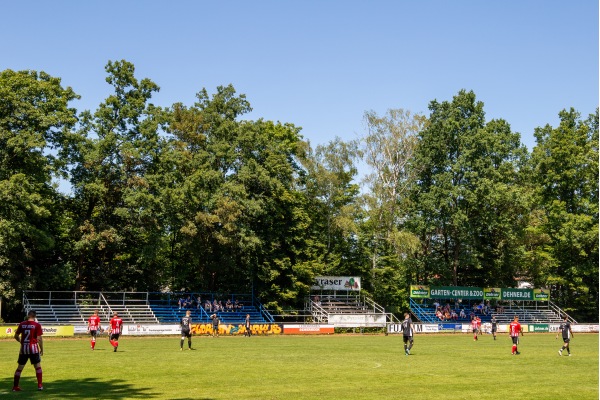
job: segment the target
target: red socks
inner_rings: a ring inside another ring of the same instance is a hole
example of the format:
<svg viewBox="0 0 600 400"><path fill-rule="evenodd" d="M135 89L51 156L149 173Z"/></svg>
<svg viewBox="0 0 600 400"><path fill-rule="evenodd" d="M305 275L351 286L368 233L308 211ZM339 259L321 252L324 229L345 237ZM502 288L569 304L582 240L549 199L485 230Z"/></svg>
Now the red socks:
<svg viewBox="0 0 600 400"><path fill-rule="evenodd" d="M15 372L14 377L13 386L16 387L19 385L19 382L21 374L21 370L17 369Z"/></svg>
<svg viewBox="0 0 600 400"><path fill-rule="evenodd" d="M512 347L512 352L513 354L516 353L517 349L517 347L518 346L514 345Z"/></svg>
<svg viewBox="0 0 600 400"><path fill-rule="evenodd" d="M38 387L41 387L42 385L42 368L40 367L38 368L36 368L36 374L38 385Z"/></svg>

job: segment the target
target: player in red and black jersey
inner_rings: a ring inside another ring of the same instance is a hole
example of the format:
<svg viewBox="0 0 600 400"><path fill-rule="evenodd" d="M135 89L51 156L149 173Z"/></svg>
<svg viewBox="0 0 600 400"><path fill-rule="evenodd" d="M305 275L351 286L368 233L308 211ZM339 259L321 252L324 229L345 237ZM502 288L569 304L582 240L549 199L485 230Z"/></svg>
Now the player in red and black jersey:
<svg viewBox="0 0 600 400"><path fill-rule="evenodd" d="M477 341L478 339L478 335L480 332L481 321L478 317L474 316L471 321L471 325L473 334L474 341Z"/></svg>
<svg viewBox="0 0 600 400"><path fill-rule="evenodd" d="M43 354L43 343L42 339L43 331L41 325L36 320L36 311L29 311L27 320L20 323L15 333L14 337L20 344L20 350L17 369L14 375L13 391L21 391L19 384L21 373L25 366L28 360L34 365L38 384L38 390L43 390L42 379L41 357Z"/></svg>
<svg viewBox="0 0 600 400"><path fill-rule="evenodd" d="M512 351L512 355L519 355L518 349L517 347L519 343L519 335L523 336L523 331L521 326L519 322L517 321L519 320L518 316L515 316L513 322L510 323L509 328L509 333L511 337L513 342Z"/></svg>
<svg viewBox="0 0 600 400"><path fill-rule="evenodd" d="M110 342L113 347L115 352L117 351L119 343L118 342L122 329L123 320L119 317L117 312L115 312L112 319L109 322L109 338Z"/></svg>
<svg viewBox="0 0 600 400"><path fill-rule="evenodd" d="M97 333L101 328L100 323L100 318L98 315L98 310L95 310L93 315L88 319L88 329L87 329L91 336L91 349L94 350L95 348Z"/></svg>

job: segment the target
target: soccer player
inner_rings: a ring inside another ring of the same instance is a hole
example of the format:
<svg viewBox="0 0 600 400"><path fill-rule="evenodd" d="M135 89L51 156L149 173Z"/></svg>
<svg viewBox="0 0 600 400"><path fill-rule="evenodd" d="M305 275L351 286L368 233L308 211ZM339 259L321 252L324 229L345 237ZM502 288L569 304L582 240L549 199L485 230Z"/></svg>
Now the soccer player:
<svg viewBox="0 0 600 400"><path fill-rule="evenodd" d="M94 350L95 348L97 333L101 328L100 323L100 318L98 314L98 310L95 310L93 314L88 320L88 325L87 329L91 336L91 349Z"/></svg>
<svg viewBox="0 0 600 400"><path fill-rule="evenodd" d="M471 321L471 325L473 334L474 341L477 341L478 339L479 326L478 325L478 318L475 316L474 316Z"/></svg>
<svg viewBox="0 0 600 400"><path fill-rule="evenodd" d="M117 352L118 347L119 343L118 342L122 329L123 320L119 317L117 312L115 312L112 319L109 322L109 338L110 342L114 349L114 352Z"/></svg>
<svg viewBox="0 0 600 400"><path fill-rule="evenodd" d="M568 352L568 356L571 356L570 349L570 341L573 336L573 333L571 329L571 325L568 320L568 316L565 314L564 321L560 324L559 329L562 333L563 345L558 352L559 356L562 356L562 351L566 348ZM559 337L557 332L556 339Z"/></svg>
<svg viewBox="0 0 600 400"><path fill-rule="evenodd" d="M212 314L211 316L213 328L213 337L218 337L219 335L218 327L220 322L217 315L216 314Z"/></svg>
<svg viewBox="0 0 600 400"><path fill-rule="evenodd" d="M491 332L492 330L493 339L496 340L497 325L497 321L495 316L492 316L491 323Z"/></svg>
<svg viewBox="0 0 600 400"><path fill-rule="evenodd" d="M244 336L246 336L250 337L251 335L251 329L250 314L247 314L245 320L245 329Z"/></svg>
<svg viewBox="0 0 600 400"><path fill-rule="evenodd" d="M38 386L38 390L43 390L42 379L41 357L43 354L43 343L42 339L43 331L41 325L36 320L36 311L28 311L27 320L20 323L15 333L14 337L20 344L20 350L18 360L18 367L14 374L14 378L12 391L21 391L19 384L21 373L27 363L28 359L35 368Z"/></svg>
<svg viewBox="0 0 600 400"><path fill-rule="evenodd" d="M191 345L192 341L191 329L192 323L191 311L187 310L185 316L181 318L180 324L181 328L181 334L180 349L182 352L185 338L187 337L188 341L188 347L191 351L192 347Z"/></svg>
<svg viewBox="0 0 600 400"><path fill-rule="evenodd" d="M402 321L401 326L403 334L403 338L405 354L407 356L409 355L413 345L414 344L412 322L409 313L404 313L405 319Z"/></svg>
<svg viewBox="0 0 600 400"><path fill-rule="evenodd" d="M518 349L519 339L519 333L522 337L523 331L521 326L519 322L518 323L519 318L518 316L514 316L514 320L510 323L509 328L509 333L511 337L513 342L512 351L512 355L519 355Z"/></svg>

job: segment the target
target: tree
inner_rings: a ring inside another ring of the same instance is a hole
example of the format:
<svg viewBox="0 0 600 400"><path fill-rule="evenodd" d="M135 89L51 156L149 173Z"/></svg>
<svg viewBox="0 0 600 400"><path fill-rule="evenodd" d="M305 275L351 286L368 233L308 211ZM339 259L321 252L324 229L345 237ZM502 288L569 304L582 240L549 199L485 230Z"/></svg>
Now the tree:
<svg viewBox="0 0 600 400"><path fill-rule="evenodd" d="M161 228L158 224L156 213L158 205L148 179L153 174L159 173L157 166L161 150L160 126L164 121L164 112L148 103L153 93L159 90L157 85L148 79L137 80L133 64L123 61L108 62L106 69L107 75L106 82L113 86L114 91L98 108L93 114L88 111L81 112L79 129L70 135L68 156L72 166L71 177L73 196L70 206L72 247L70 261L76 272L75 290L140 290L157 289L162 269L157 252L161 247Z"/></svg>
<svg viewBox="0 0 600 400"><path fill-rule="evenodd" d="M526 160L527 152L520 142L519 134L511 132L509 124L502 120L493 120L486 123L482 102L477 101L473 92L460 91L451 102L431 102L429 124L421 133L415 161L422 167L413 194L413 206L411 222L415 233L419 235L422 245L418 258L419 271L417 280L457 285L513 285L523 253L522 236L528 221L527 217L529 206L527 188L522 186L520 171Z"/></svg>
<svg viewBox="0 0 600 400"><path fill-rule="evenodd" d="M52 287L58 275L68 280L69 274L56 251L60 222L60 196L52 182L53 176L61 175L64 165L55 155L63 147L64 133L76 123L75 111L68 104L78 97L71 88L62 88L60 79L41 72L4 70L0 74L0 296L10 301L15 300L16 289Z"/></svg>
<svg viewBox="0 0 600 400"><path fill-rule="evenodd" d="M556 129L549 125L535 129L535 135L537 143L532 155L534 169L533 180L539 187L540 204L544 214L541 231L549 237L551 257L555 260L547 277L547 282L553 289L552 294L559 302L588 320L597 320L598 314L598 129L598 109L585 120L581 119L580 114L572 109L559 112L560 122Z"/></svg>
<svg viewBox="0 0 600 400"><path fill-rule="evenodd" d="M314 252L313 259L314 272L321 274L356 274L358 265L357 254L357 247L358 221L360 217L359 186L354 180L358 172L355 164L360 156L357 141L344 142L340 138L337 138L325 145L319 145L313 150L308 142L302 161L306 174L302 179L303 183L299 189L305 193L306 199L306 207L311 219L310 230L311 246Z"/></svg>
<svg viewBox="0 0 600 400"><path fill-rule="evenodd" d="M409 194L419 171L418 166L413 161L418 142L418 134L427 124L424 116L400 109L390 109L383 117L371 111L364 114L368 129L363 148L364 160L372 172L364 179L369 189L363 196L365 216L361 232L361 240L370 259L370 280L376 298L386 304L401 305L406 297L406 288L409 283L407 258L416 251L418 240L416 236L407 230L405 224Z"/></svg>

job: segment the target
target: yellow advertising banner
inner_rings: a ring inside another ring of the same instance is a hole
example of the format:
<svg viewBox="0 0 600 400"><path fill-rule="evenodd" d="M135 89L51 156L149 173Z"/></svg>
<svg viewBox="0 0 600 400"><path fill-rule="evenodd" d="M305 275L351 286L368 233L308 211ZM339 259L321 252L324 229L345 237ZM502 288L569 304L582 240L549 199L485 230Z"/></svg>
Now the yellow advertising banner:
<svg viewBox="0 0 600 400"><path fill-rule="evenodd" d="M49 326L42 325L43 332L43 336L46 337L61 336L59 337L70 336L74 336L74 325L47 325ZM0 338L6 338L13 337L18 325L16 324L8 326L6 325L0 327Z"/></svg>

